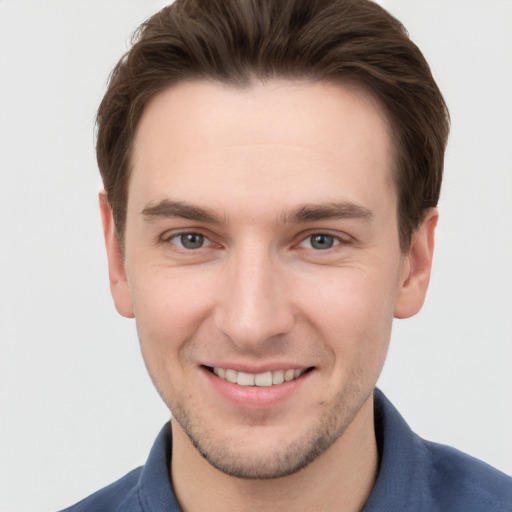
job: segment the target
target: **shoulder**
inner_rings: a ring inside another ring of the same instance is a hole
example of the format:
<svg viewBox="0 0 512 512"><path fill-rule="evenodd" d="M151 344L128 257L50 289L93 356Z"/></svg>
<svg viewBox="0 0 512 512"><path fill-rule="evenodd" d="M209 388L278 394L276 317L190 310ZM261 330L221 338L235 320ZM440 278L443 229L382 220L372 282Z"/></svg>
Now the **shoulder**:
<svg viewBox="0 0 512 512"><path fill-rule="evenodd" d="M413 432L392 404L380 391L375 391L375 430L380 453L380 465L378 477L364 511L369 512L394 511L439 512L512 512L512 478L483 462L450 447L425 440Z"/></svg>
<svg viewBox="0 0 512 512"><path fill-rule="evenodd" d="M140 512L147 510L162 512L181 511L179 505L174 495L170 481L169 471L171 456L172 434L169 421L163 427L154 442L145 465L133 470L120 479L61 512Z"/></svg>
<svg viewBox="0 0 512 512"><path fill-rule="evenodd" d="M512 478L483 462L454 448L429 441L423 441L430 462L429 481L432 494L442 506L443 510L467 512L473 511L508 512L512 511Z"/></svg>
<svg viewBox="0 0 512 512"><path fill-rule="evenodd" d="M138 493L140 478L142 467L133 470L118 480L91 495L72 506L61 511L62 512L138 512L142 510L139 499Z"/></svg>

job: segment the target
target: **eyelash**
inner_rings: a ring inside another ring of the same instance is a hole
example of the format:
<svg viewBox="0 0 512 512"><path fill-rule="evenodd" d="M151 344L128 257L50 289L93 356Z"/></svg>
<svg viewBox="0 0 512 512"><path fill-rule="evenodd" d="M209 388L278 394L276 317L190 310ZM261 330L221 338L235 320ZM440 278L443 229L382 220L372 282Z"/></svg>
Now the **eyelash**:
<svg viewBox="0 0 512 512"><path fill-rule="evenodd" d="M173 233L169 235L163 235L160 240L163 243L170 243L177 246L182 250L189 252L191 252L214 245L221 248L220 244L216 244L206 235L198 231L182 231L177 233ZM300 247L309 241L309 246L305 249L312 249L316 252L326 252L336 247L350 243L348 235L333 234L328 232L316 231L315 232L311 232L306 235L301 235L299 242L293 245L295 247ZM188 236L186 235L200 237L202 244L195 248L185 247L183 244L183 237ZM312 237L332 239L332 246L321 248L313 248ZM181 242L172 242L177 239ZM208 242L205 246L204 242Z"/></svg>
<svg viewBox="0 0 512 512"><path fill-rule="evenodd" d="M303 246L303 244L309 241L310 248L315 250L316 252L320 252L327 251L336 247L342 245L349 243L348 237L344 236L338 235L327 232L313 232L302 238L297 246ZM313 238L326 238L332 240L332 245L328 247L321 248L317 248L313 247Z"/></svg>
<svg viewBox="0 0 512 512"><path fill-rule="evenodd" d="M209 237L200 232L196 231L181 231L183 232L174 233L166 236L165 233L160 240L164 243L170 243L174 245L180 245L176 242L172 242L172 240L181 239L181 245L180 249L187 251L192 251L207 247L214 244ZM196 248L188 248L183 246L183 237L188 236L186 235L200 237L204 241L208 241L209 243L205 245L203 244Z"/></svg>

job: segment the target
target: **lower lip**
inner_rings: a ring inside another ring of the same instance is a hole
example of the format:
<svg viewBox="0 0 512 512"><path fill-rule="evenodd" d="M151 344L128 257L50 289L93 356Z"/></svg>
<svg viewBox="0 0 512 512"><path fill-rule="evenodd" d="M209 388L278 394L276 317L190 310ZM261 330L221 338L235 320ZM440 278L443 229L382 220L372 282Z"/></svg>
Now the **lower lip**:
<svg viewBox="0 0 512 512"><path fill-rule="evenodd" d="M247 409L260 410L275 407L283 403L296 393L303 384L310 378L312 371L308 371L296 379L278 385L266 386L241 386L223 379L217 376L207 369L202 366L201 370L208 380L209 385L223 398L237 407Z"/></svg>

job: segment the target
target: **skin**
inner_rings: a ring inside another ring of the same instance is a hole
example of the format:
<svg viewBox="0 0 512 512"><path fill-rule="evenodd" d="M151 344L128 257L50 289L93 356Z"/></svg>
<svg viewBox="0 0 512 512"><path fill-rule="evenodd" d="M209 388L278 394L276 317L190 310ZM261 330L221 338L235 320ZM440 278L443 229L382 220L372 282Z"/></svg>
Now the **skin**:
<svg viewBox="0 0 512 512"><path fill-rule="evenodd" d="M393 317L405 318L415 314L422 306L429 280L437 211L429 210L406 255L399 248L396 193L392 179L393 147L385 114L371 97L354 87L289 81L259 82L243 89L201 81L176 85L157 95L146 108L136 135L129 188L123 256L116 237L110 209L103 193L100 197L112 292L119 314L136 319L144 360L156 387L173 414L172 485L184 510L211 510L212 499L220 510L254 510L257 506L275 510L360 510L371 492L377 469L377 451L373 423L373 391L387 352ZM243 401L233 400L235 383L223 394L208 367L217 366L253 372L291 368L309 369L283 397L272 395L274 388L243 388ZM196 248L182 244L192 239Z"/></svg>

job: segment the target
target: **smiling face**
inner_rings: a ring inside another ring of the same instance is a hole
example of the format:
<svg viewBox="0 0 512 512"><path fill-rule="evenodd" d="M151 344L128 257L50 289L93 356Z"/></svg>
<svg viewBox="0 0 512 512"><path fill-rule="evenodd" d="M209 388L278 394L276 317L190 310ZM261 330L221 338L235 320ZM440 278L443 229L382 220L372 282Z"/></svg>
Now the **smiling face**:
<svg viewBox="0 0 512 512"><path fill-rule="evenodd" d="M420 308L428 280L434 222L430 222L409 256L400 253L396 212L397 199L392 177L392 146L385 117L372 99L352 88L323 84L277 81L239 89L208 82L183 83L170 88L151 100L138 127L129 184L124 259L120 257L108 204L102 201L113 297L121 315L135 316L144 359L158 391L172 412L174 430L184 433L212 465L233 476L265 478L291 474L350 437L354 443L359 432L372 427L372 392L382 367L389 341L393 316L410 316Z"/></svg>

